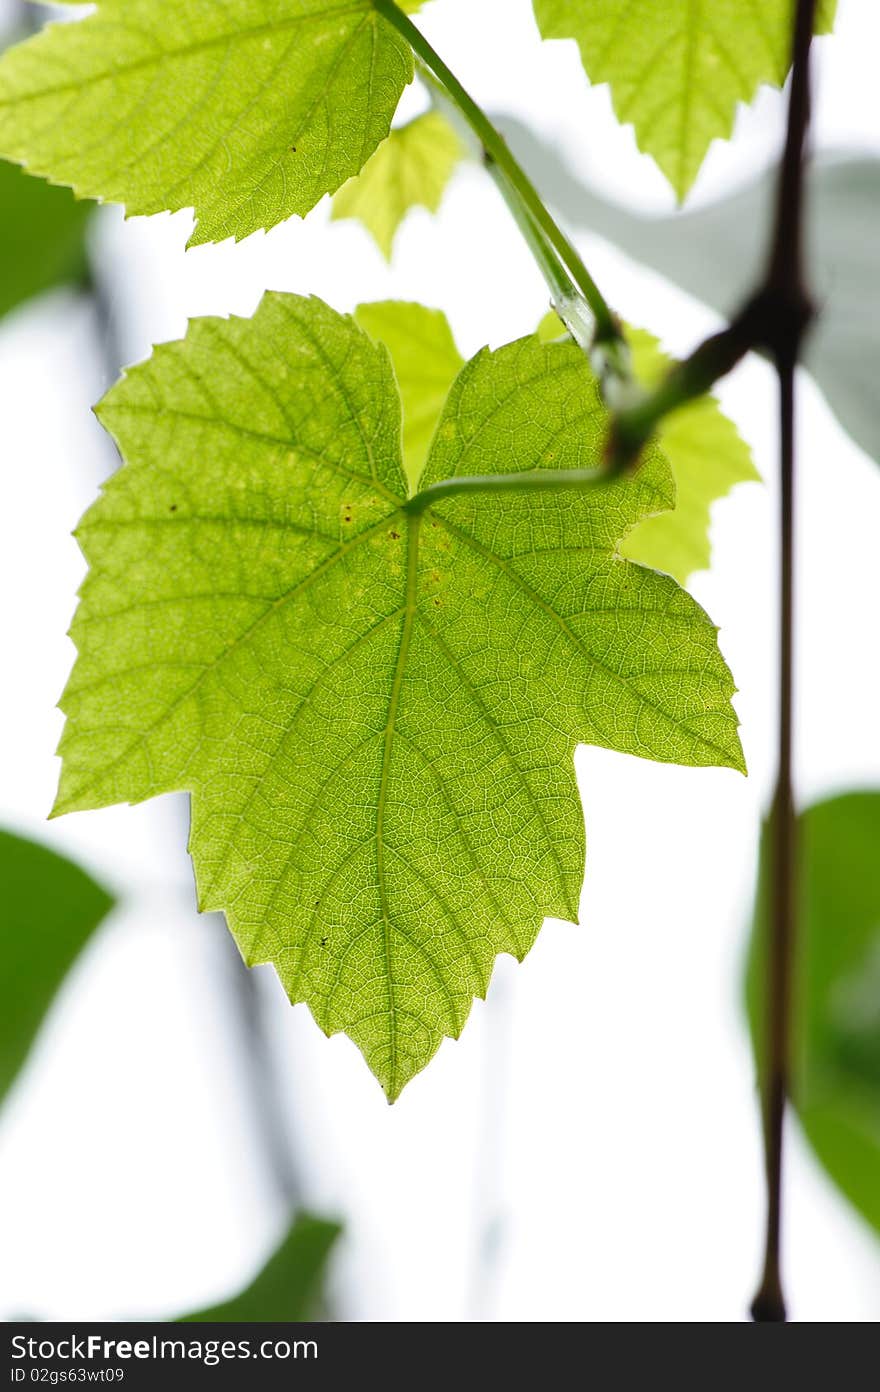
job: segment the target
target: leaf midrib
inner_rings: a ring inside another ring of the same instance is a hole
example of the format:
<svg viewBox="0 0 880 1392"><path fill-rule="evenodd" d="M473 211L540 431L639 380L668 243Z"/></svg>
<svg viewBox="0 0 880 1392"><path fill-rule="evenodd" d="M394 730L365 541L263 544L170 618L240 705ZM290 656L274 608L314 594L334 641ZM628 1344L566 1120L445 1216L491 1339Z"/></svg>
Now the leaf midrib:
<svg viewBox="0 0 880 1392"><path fill-rule="evenodd" d="M418 601L418 569L421 516L408 519L407 532L407 565L404 620L401 631L387 715L376 817L376 854L378 885L383 926L383 947L388 990L390 1067L388 1091L390 1096L396 1095L398 1063L391 939L391 921L385 882L385 859L384 824L396 721Z"/></svg>

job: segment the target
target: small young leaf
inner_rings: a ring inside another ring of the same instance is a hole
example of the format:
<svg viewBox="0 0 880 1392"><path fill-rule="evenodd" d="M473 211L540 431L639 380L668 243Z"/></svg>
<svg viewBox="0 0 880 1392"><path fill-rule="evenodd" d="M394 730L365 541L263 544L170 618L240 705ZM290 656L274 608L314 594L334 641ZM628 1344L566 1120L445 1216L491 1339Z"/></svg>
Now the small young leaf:
<svg viewBox="0 0 880 1392"><path fill-rule="evenodd" d="M356 323L375 341L383 343L388 350L394 367L403 407L403 453L404 471L411 491L415 491L424 468L430 445L448 393L464 362L459 353L446 317L441 311L428 309L416 303L388 301L360 305L355 312Z"/></svg>
<svg viewBox="0 0 880 1392"><path fill-rule="evenodd" d="M0 1099L4 1095L24 1062L43 1019L63 979L95 929L113 906L113 898L76 864L39 843L5 831L0 831L0 894L2 898L3 943L0 958L0 1000L4 1001L0 1022Z"/></svg>
<svg viewBox="0 0 880 1392"><path fill-rule="evenodd" d="M359 219L372 235L386 258L390 260L396 232L409 211L420 205L434 213L438 210L447 185L456 167L466 154L465 148L456 131L441 112L430 110L392 131L358 175L344 186L333 199L333 219Z"/></svg>
<svg viewBox="0 0 880 1392"><path fill-rule="evenodd" d="M752 102L762 82L781 86L789 66L793 28L794 0L756 0L745 5L736 0L606 0L594 4L578 0L534 0L535 14L544 39L576 39L585 70L593 84L609 82L617 118L634 126L639 149L653 156L681 199L693 184L712 139L730 137L738 102ZM837 0L819 0L816 32L827 33L833 25Z"/></svg>
<svg viewBox="0 0 880 1392"><path fill-rule="evenodd" d="M220 1304L182 1317L178 1322L211 1323L281 1323L309 1321L318 1317L328 1261L342 1230L339 1224L301 1212L295 1219L282 1242L245 1290Z"/></svg>
<svg viewBox="0 0 880 1392"><path fill-rule="evenodd" d="M800 901L802 914L794 995L794 1071L792 1099L807 1138L822 1166L848 1199L880 1234L880 857L880 791L846 793L811 806L800 817ZM769 834L765 828L747 976L747 1002L757 1069L760 1077L764 1063L766 959L769 918Z"/></svg>
<svg viewBox="0 0 880 1392"><path fill-rule="evenodd" d="M661 423L656 437L672 469L676 490L674 508L640 522L621 543L622 556L667 573L685 585L692 574L711 565L711 548L709 534L711 505L728 493L739 482L760 481L748 447L732 421L723 414L715 397L709 394L675 412ZM673 362L660 348L658 339L646 331L626 326L626 336L632 353L634 374L647 386L657 384ZM539 325L539 336L548 341L566 332L559 318L552 310Z"/></svg>
<svg viewBox="0 0 880 1392"><path fill-rule="evenodd" d="M387 133L400 95L414 73L411 50L365 0L153 0L100 0L97 12L78 22L52 25L0 59L0 153L86 197L123 203L130 215L194 207L198 220L192 243L244 237L306 211L360 169Z"/></svg>
<svg viewBox="0 0 880 1392"><path fill-rule="evenodd" d="M658 432L658 441L671 465L676 485L675 509L643 521L625 539L620 550L624 556L672 575L683 585L693 573L711 565L711 547L709 534L711 505L740 482L761 481L749 449L734 423L723 413L715 397L708 394L664 419ZM671 365L671 360L660 348L657 338L643 330L629 329L627 335L632 351L635 374L648 386L659 381Z"/></svg>
<svg viewBox="0 0 880 1392"><path fill-rule="evenodd" d="M554 492L460 495L411 514L402 470L400 401L386 350L319 301L270 293L251 320L196 320L183 343L164 344L111 391L99 413L127 459L77 532L90 566L73 629L80 654L62 702L67 718L58 813L182 789L192 791L192 851L203 909L223 909L247 961L274 963L292 1001L306 1001L326 1033L343 1030L357 1043L391 1099L429 1061L444 1035L459 1035L475 995L484 996L496 954L526 955L546 914L576 918L583 871L583 824L571 757L578 740L685 764L743 767L730 679L709 618L673 580L620 559L616 544L635 522L672 502L669 468L655 450L633 479ZM450 391L422 483L468 474L599 466L608 420L583 354L571 344L542 345L533 336L469 362Z"/></svg>

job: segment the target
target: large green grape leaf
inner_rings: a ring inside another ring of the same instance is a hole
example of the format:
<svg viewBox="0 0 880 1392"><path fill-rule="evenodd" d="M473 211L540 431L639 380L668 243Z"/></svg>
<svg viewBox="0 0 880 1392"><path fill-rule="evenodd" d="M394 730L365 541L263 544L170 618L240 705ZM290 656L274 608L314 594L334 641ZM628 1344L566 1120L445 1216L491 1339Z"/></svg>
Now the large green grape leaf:
<svg viewBox="0 0 880 1392"><path fill-rule="evenodd" d="M223 910L248 963L273 961L292 1001L306 1001L323 1030L350 1035L393 1100L447 1036L460 1034L474 996L484 996L497 953L525 956L547 914L576 919L583 870L584 832L572 761L579 740L665 761L743 768L730 677L708 617L673 580L620 559L617 542L637 521L673 502L668 465L655 451L633 479L552 492L458 495L413 514L401 466L401 406L387 351L319 301L270 293L251 320L196 320L183 342L161 346L110 392L99 412L126 458L77 531L90 567L72 631L80 653L62 703L67 716L58 812L146 798L176 788L192 792L191 846L202 909ZM534 336L468 363L451 391L422 480L599 464L608 420L583 354L571 344L542 344Z"/></svg>
<svg viewBox="0 0 880 1392"><path fill-rule="evenodd" d="M413 75L412 51L366 0L102 0L95 13L76 23L56 24L6 53L0 62L0 154L87 197L123 203L131 215L193 207L198 218L193 243L243 237L307 210L360 169L387 133L401 93Z"/></svg>
<svg viewBox="0 0 880 1392"><path fill-rule="evenodd" d="M7 831L0 831L0 899L3 930L0 954L0 1099L5 1094L24 1062L53 998L76 958L113 904L112 897L75 863L39 843Z"/></svg>
<svg viewBox="0 0 880 1392"><path fill-rule="evenodd" d="M403 406L403 462L406 479L412 492L417 488L440 415L453 382L464 364L444 313L410 302L386 301L361 304L355 311L356 322L374 341L383 343L390 353Z"/></svg>
<svg viewBox="0 0 880 1392"><path fill-rule="evenodd" d="M739 483L760 480L749 449L733 422L722 412L716 398L709 394L679 409L661 422L656 437L671 467L675 483L675 508L644 519L629 533L620 546L622 556L668 573L684 585L694 572L707 568L711 561L710 526L712 505ZM647 331L625 326L635 375L648 387L656 384L672 366L672 360L659 348L659 340ZM540 323L538 333L546 341L566 333L561 321L553 310Z"/></svg>
<svg viewBox="0 0 880 1392"><path fill-rule="evenodd" d="M340 1224L304 1212L297 1215L282 1241L247 1287L220 1304L184 1316L178 1321L201 1323L262 1322L279 1323L307 1321L319 1317L327 1266L334 1247L341 1233Z"/></svg>
<svg viewBox="0 0 880 1392"><path fill-rule="evenodd" d="M368 229L386 258L390 260L396 232L410 210L420 205L432 212L437 212L451 176L466 153L464 145L454 128L440 111L431 110L394 129L357 176L348 182L334 197L332 215L334 219L358 219Z"/></svg>
<svg viewBox="0 0 880 1392"><path fill-rule="evenodd" d="M713 138L730 138L738 102L751 102L763 82L781 86L789 66L793 28L794 0L616 0L534 0L535 14L544 39L576 39L585 69L592 83L609 83L616 113L620 121L633 124L639 148L654 158L682 199L694 181ZM818 0L817 33L831 31L837 0Z"/></svg>
<svg viewBox="0 0 880 1392"><path fill-rule="evenodd" d="M794 996L794 1070L792 1097L806 1136L820 1163L848 1199L880 1234L880 856L880 791L844 793L807 808L800 817L800 933ZM765 828L747 979L747 1001L758 1074L763 1068L767 935L769 919L769 834Z"/></svg>

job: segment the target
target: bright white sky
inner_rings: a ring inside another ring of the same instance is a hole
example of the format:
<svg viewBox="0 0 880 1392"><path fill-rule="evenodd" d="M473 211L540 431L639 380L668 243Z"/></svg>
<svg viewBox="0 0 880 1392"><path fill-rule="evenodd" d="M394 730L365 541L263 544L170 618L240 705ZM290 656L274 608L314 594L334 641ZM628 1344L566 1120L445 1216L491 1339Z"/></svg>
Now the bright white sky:
<svg viewBox="0 0 880 1392"><path fill-rule="evenodd" d="M487 1007L478 1003L461 1042L449 1043L392 1110L347 1039L325 1041L302 1006L291 1012L273 975L261 968L309 1204L348 1223L336 1277L340 1310L349 1319L740 1320L757 1273L763 1204L752 1072L739 1004L739 976L759 817L773 776L774 488L748 484L715 513L715 568L694 586L716 621L735 676L750 776L662 767L588 748L576 760L588 823L588 869L580 929L550 921L524 967L500 959ZM45 825L57 778L58 696L74 655L66 633L83 564L69 534L108 466L106 447L87 410L105 386L87 313L62 296L15 318L0 332L0 407L7 467L0 535L7 679L0 692L0 817L75 854L118 890L123 901L62 997L0 1127L0 1314L69 1319L168 1315L224 1296L260 1264L285 1222L256 1148L227 1029L217 921L196 919L177 800L90 813ZM327 226L327 208L265 237L184 254L188 215L104 224L104 245L128 360L145 356L152 342L178 336L193 313L250 313L265 287L316 292L342 310L365 298L419 298L447 310L464 352L527 332L546 307L541 284L489 182L476 167L459 175L437 220L417 212L401 236L392 270L354 224ZM880 659L863 637L880 579L880 472L843 435L809 382L801 393L802 446L798 781L803 798L880 781L876 720ZM423 14L431 38L484 103L535 123L602 189L643 208L670 206L664 182L613 119L605 90L589 91L572 44L539 45L527 0L440 0ZM793 1134L786 1243L792 1312L797 1319L876 1319L880 1314L880 1260L874 1240L835 1195ZM819 43L818 144L864 150L880 148L875 66L880 15L866 0L841 0L837 38ZM582 248L614 305L682 350L714 324L708 312L588 236ZM736 144L714 148L694 198L715 196L768 160L782 129L781 99L768 91L739 122ZM753 445L761 472L774 475L773 383L762 364L746 363L723 388L723 400ZM495 1259L480 1266L487 1230Z"/></svg>

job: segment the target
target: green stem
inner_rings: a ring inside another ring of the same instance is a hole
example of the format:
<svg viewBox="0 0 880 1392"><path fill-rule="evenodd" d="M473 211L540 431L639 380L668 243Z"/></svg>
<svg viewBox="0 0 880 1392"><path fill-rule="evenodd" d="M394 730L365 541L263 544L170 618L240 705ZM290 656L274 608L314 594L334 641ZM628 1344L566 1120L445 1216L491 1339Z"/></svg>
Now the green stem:
<svg viewBox="0 0 880 1392"><path fill-rule="evenodd" d="M494 160L486 157L485 148L479 143L484 163L529 247L550 291L552 304L568 303L575 299L581 304L581 318L588 318L593 329L592 317L569 273L559 259L551 244L533 219L514 188L510 184L504 172ZM435 109L447 108L452 122L474 134L458 108L423 60L416 55L417 71L428 89L431 101Z"/></svg>
<svg viewBox="0 0 880 1392"><path fill-rule="evenodd" d="M505 200L549 288L553 304L557 309L575 299L582 303L582 299L570 275L525 207L512 190L506 175L494 161L490 160L487 165L489 173Z"/></svg>
<svg viewBox="0 0 880 1392"><path fill-rule="evenodd" d="M620 326L575 248L553 219L527 175L511 152L502 136L420 31L392 0L373 0L376 11L401 34L473 131L482 146L488 164L497 166L504 180L499 185L510 206L513 198L527 214L539 235L553 251L593 313L596 323L595 342L617 342L621 337ZM542 271L546 274L546 257L540 261ZM525 231L525 224L517 213L520 229ZM529 243L534 253L535 240L529 236Z"/></svg>
<svg viewBox="0 0 880 1392"><path fill-rule="evenodd" d="M556 470L542 469L492 475L480 475L452 477L430 485L410 499L402 510L417 518L430 505L464 494L478 493L555 492L608 483L608 476L601 468Z"/></svg>
<svg viewBox="0 0 880 1392"><path fill-rule="evenodd" d="M763 293L749 303L727 328L705 340L688 358L674 365L655 389L636 394L635 400L617 410L612 419L607 455L608 472L619 473L633 465L663 419L676 410L709 392L718 380L730 372L749 350L765 341L776 325L776 307L774 298Z"/></svg>

